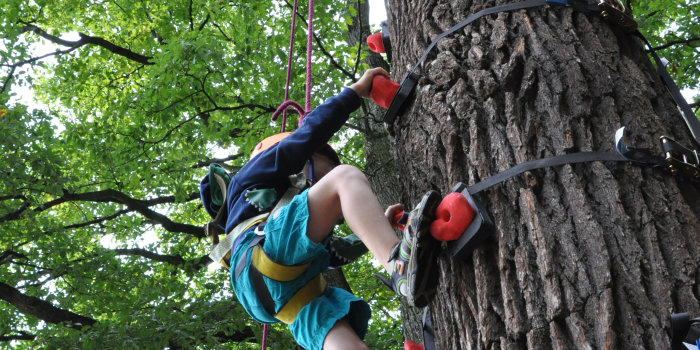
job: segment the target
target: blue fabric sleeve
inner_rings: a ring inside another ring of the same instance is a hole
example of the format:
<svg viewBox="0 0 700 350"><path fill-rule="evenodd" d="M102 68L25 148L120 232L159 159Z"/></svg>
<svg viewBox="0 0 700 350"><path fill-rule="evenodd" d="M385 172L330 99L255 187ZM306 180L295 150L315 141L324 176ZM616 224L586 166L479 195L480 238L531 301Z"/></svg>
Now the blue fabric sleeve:
<svg viewBox="0 0 700 350"><path fill-rule="evenodd" d="M260 153L247 164L234 176L240 186L245 187L249 184L272 181L278 181L280 176L286 176L300 172L305 163L317 149L326 143L343 125L351 113L361 105L361 99L351 88L345 88L341 93L328 99L305 117L301 126L278 144Z"/></svg>

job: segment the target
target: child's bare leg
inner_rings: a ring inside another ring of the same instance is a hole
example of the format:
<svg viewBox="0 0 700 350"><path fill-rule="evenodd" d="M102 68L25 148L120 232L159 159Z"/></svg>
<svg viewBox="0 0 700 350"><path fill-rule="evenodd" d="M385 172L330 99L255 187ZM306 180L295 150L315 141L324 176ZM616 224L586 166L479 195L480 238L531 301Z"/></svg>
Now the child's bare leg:
<svg viewBox="0 0 700 350"><path fill-rule="evenodd" d="M323 345L323 350L338 350L342 349L355 350L359 350L368 349L364 343L357 335L354 330L346 320L340 319L329 332L324 340Z"/></svg>
<svg viewBox="0 0 700 350"><path fill-rule="evenodd" d="M332 170L310 189L308 195L309 216L307 230L307 235L312 241L319 242L324 240L342 214L351 229L362 241L372 253L383 265L387 271L391 271L391 266L388 262L391 251L399 241L386 217L364 174L357 168L347 165L340 165Z"/></svg>

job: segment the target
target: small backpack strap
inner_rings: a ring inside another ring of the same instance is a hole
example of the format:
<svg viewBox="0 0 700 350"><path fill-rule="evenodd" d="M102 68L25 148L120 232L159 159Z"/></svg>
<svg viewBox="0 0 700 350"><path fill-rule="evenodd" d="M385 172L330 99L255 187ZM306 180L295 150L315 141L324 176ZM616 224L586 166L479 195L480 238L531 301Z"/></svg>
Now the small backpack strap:
<svg viewBox="0 0 700 350"><path fill-rule="evenodd" d="M212 244L219 244L218 235L225 233L223 226L221 223L223 216L222 214L226 206L225 206L227 194L227 183L225 177L213 171L210 171L210 184L212 191L212 201L215 205L219 205L220 207L214 219L204 225L206 236L212 238ZM213 194L217 192L217 196ZM214 181L212 183L212 176Z"/></svg>

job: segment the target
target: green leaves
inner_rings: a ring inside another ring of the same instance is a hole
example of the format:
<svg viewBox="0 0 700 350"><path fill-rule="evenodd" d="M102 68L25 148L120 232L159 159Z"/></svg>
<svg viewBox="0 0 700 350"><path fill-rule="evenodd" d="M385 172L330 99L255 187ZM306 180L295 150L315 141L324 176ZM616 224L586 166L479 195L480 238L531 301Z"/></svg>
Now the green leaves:
<svg viewBox="0 0 700 350"><path fill-rule="evenodd" d="M225 273L206 267L207 244L200 226L208 219L198 200L197 186L213 158L229 158L224 163L232 172L246 161L249 151L264 136L278 132L279 126L268 119L284 98L291 9L283 2L241 1L135 1L35 1L9 0L0 5L3 15L0 24L0 109L7 110L0 123L0 281L58 308L97 320L95 325L78 330L48 320L44 309L34 317L5 302L0 302L0 336L26 332L36 340L0 344L0 348L88 348L163 348L168 347L247 348L260 339L261 326L252 321L236 302ZM352 19L341 3L316 0L312 107L338 92L352 77L344 75L336 65L354 72L356 48L345 46L345 29ZM303 105L305 82L305 22L297 17L290 98ZM342 152L345 159L361 166L363 154L360 134L350 132ZM294 343L284 325L272 327L275 348L290 348ZM396 323L379 315L371 333L382 334L385 321L396 331ZM366 296L383 311L396 307L395 301ZM16 98L33 91L34 101L30 107L19 104ZM356 271L366 272L374 268L366 260ZM292 113L287 128L294 126L298 117ZM148 57L146 64L137 57Z"/></svg>
<svg viewBox="0 0 700 350"><path fill-rule="evenodd" d="M659 55L668 60L668 68L676 83L682 88L696 89L700 88L700 68L697 63L700 59L700 20L700 12L697 0L676 1L654 0L652 1L633 1L631 5L635 17L640 25L640 30L650 41L654 47L660 48Z"/></svg>

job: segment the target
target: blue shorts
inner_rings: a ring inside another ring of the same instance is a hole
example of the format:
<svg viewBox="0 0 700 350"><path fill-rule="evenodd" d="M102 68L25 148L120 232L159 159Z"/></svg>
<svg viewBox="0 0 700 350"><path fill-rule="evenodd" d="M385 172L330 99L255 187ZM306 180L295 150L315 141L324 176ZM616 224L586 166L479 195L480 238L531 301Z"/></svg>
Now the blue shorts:
<svg viewBox="0 0 700 350"><path fill-rule="evenodd" d="M278 310L300 288L319 273L328 269L329 254L324 245L312 241L307 237L306 230L309 214L307 202L307 190L298 195L274 217L270 217L264 227L265 235L263 250L276 262L287 265L303 264L311 261L309 268L296 280L288 282L279 282L264 278L265 282ZM306 349L320 349L327 334L337 321L345 317L360 338L364 338L371 313L369 305L349 292L339 288L329 287L322 295L303 307L289 328L296 342ZM231 266L231 276L233 287L239 301L247 312L259 322L272 323L279 321L266 312L257 297L249 276L250 254L251 249L246 249L255 234L250 231L237 247L232 255ZM236 263L241 255L246 254L247 263L236 280L234 271Z"/></svg>

